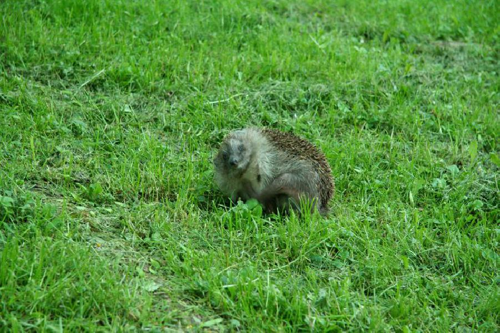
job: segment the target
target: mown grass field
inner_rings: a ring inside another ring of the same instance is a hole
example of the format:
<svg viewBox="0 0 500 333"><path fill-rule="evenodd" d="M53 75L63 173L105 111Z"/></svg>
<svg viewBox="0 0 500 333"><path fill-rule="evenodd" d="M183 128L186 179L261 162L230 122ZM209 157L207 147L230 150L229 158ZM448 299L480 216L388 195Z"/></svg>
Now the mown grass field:
<svg viewBox="0 0 500 333"><path fill-rule="evenodd" d="M229 331L357 331L440 332L499 331L499 132L499 37L500 7L497 0L376 1L372 0L154 1L4 0L0 4L0 331ZM244 205L230 207L213 184L212 158L220 141L230 130L251 125L264 126L293 132L312 141L324 151L332 167L337 186L329 217L261 217Z"/></svg>

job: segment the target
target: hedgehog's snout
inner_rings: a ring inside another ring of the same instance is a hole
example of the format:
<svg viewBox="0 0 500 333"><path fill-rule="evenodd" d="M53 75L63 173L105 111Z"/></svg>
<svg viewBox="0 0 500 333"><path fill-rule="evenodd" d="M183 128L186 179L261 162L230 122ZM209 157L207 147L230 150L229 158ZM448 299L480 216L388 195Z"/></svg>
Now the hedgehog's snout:
<svg viewBox="0 0 500 333"><path fill-rule="evenodd" d="M237 167L239 163L239 160L235 157L231 157L229 161L230 166L233 167Z"/></svg>

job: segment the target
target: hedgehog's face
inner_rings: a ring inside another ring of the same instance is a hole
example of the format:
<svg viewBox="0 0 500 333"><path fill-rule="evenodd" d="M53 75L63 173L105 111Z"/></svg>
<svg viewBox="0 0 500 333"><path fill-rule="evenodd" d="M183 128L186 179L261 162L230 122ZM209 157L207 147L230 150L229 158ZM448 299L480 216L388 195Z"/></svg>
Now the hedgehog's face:
<svg viewBox="0 0 500 333"><path fill-rule="evenodd" d="M250 149L246 146L241 138L233 137L229 138L223 142L215 159L214 160L215 165L219 168L222 168L229 176L238 177L242 175L246 171L248 167L250 162L251 154Z"/></svg>

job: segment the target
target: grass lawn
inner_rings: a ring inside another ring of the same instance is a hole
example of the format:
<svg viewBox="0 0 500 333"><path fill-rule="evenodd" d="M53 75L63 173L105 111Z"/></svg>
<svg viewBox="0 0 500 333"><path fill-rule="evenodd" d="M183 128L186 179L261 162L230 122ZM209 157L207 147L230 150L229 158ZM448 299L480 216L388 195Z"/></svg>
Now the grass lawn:
<svg viewBox="0 0 500 333"><path fill-rule="evenodd" d="M117 0L3 0L0 9L0 331L231 331L299 331L496 332L500 330L499 218L500 118L500 4L494 0L381 0L145 1ZM212 158L223 136L233 129L253 125L292 131L321 147L330 162L337 186L329 217L262 217L243 203L231 208L213 183Z"/></svg>

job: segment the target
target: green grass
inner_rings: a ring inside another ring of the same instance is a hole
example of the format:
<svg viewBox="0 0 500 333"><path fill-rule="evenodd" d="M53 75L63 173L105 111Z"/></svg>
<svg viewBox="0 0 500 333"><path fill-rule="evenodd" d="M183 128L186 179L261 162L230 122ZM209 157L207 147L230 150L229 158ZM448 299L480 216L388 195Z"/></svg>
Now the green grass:
<svg viewBox="0 0 500 333"><path fill-rule="evenodd" d="M499 265L499 99L500 7L497 1L408 1L339 0L195 1L8 0L0 2L0 331L130 331L137 330L360 331L500 331ZM290 130L323 148L337 181L330 217L260 217L244 205L229 208L213 183L212 157L224 135L232 129L252 125Z"/></svg>

